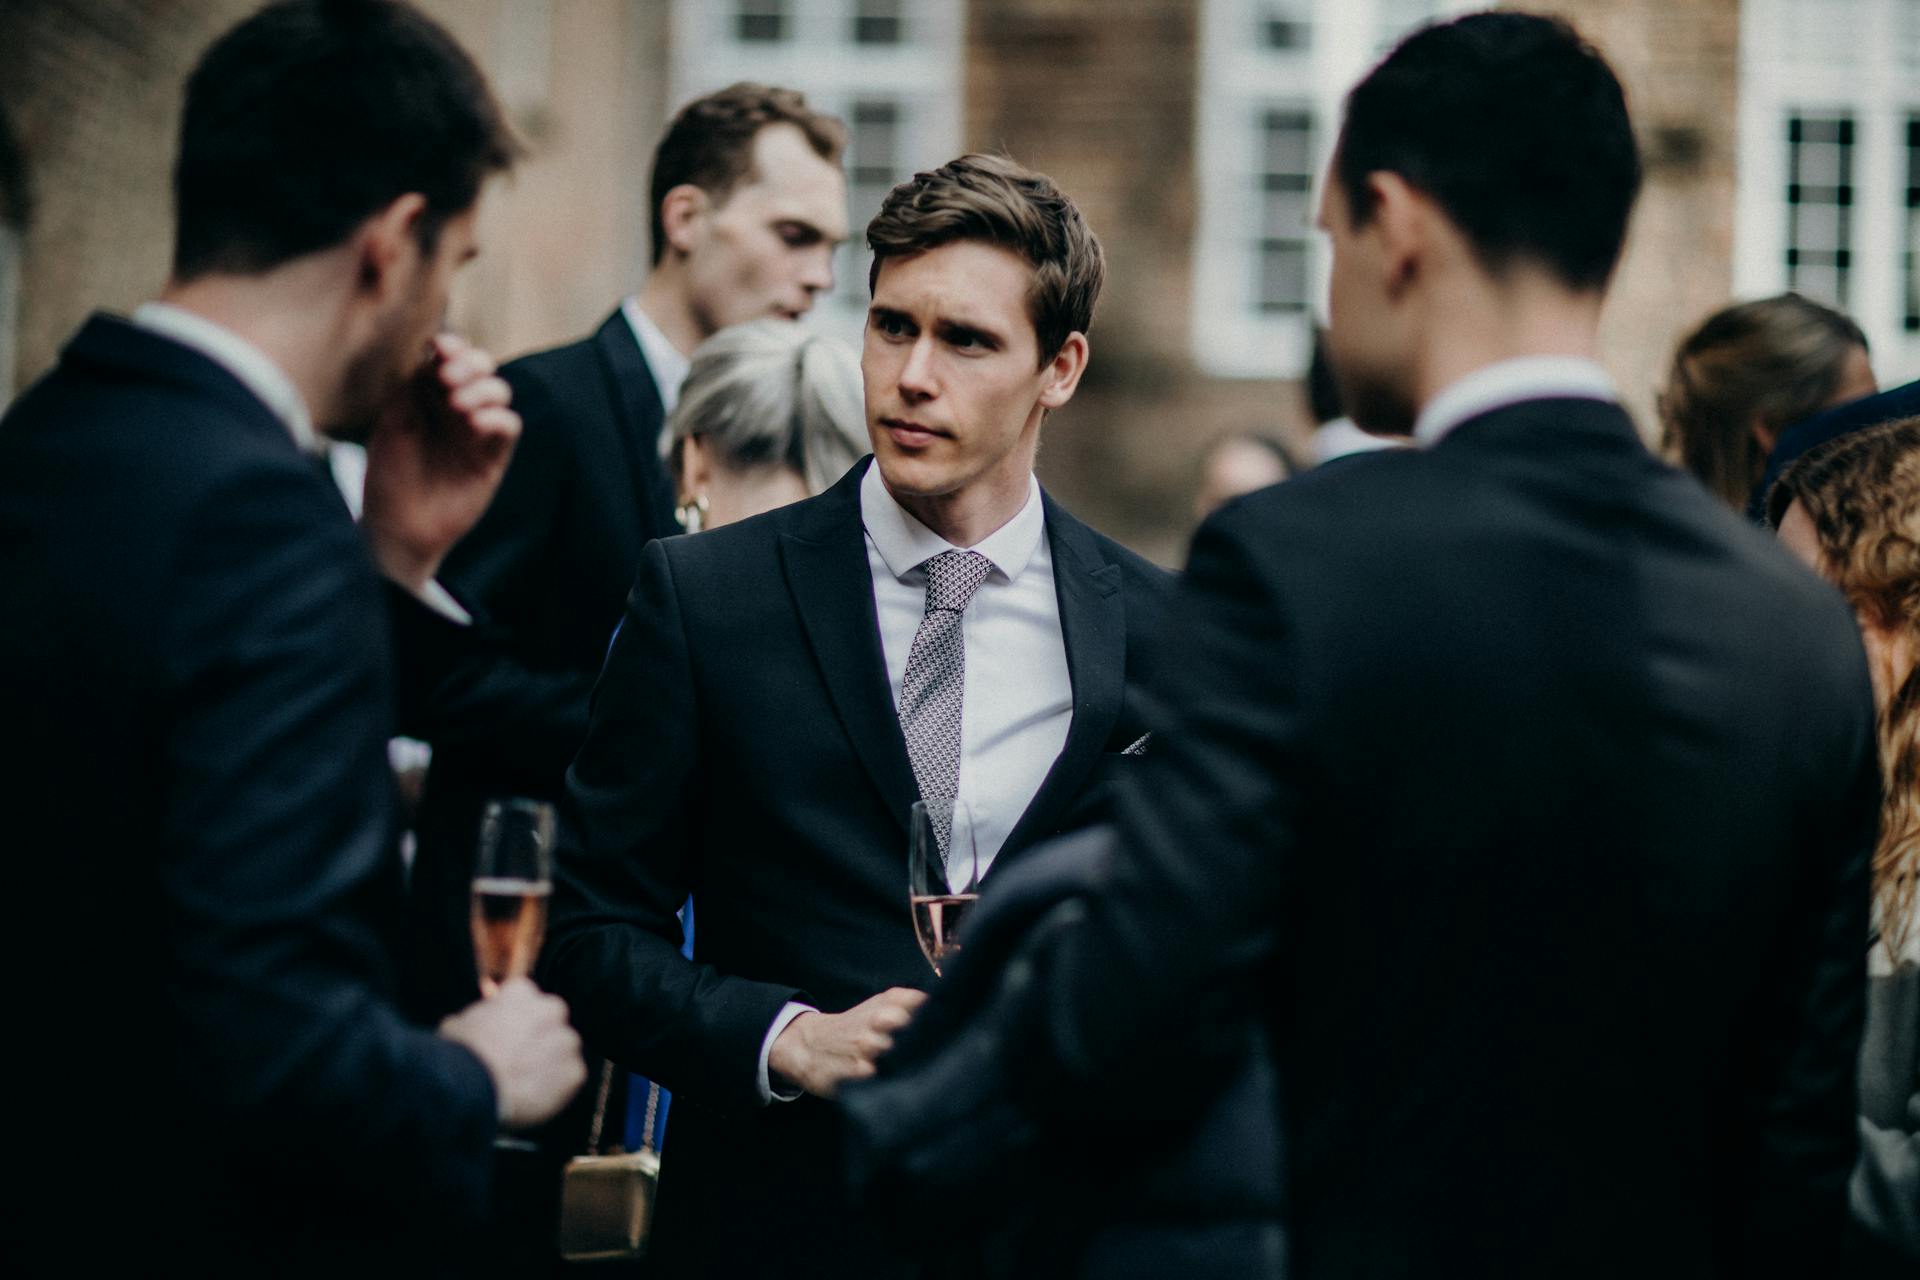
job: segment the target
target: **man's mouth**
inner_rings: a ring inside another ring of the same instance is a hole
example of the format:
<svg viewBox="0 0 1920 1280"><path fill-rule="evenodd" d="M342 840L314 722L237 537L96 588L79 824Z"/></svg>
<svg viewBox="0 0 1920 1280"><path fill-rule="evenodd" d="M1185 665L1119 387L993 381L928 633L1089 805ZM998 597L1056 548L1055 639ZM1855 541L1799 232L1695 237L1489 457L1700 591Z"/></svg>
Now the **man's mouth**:
<svg viewBox="0 0 1920 1280"><path fill-rule="evenodd" d="M879 420L897 446L909 449L923 448L940 438L950 438L950 433L925 424L901 418L888 417Z"/></svg>

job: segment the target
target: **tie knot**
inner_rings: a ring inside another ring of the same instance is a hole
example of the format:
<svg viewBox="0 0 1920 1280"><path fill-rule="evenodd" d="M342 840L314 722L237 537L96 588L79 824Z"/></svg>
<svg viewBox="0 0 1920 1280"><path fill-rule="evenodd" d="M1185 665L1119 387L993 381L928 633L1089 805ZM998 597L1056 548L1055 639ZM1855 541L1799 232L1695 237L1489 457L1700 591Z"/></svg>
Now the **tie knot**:
<svg viewBox="0 0 1920 1280"><path fill-rule="evenodd" d="M928 580L926 613L942 610L961 612L965 609L991 568L990 560L976 552L946 551L925 561Z"/></svg>

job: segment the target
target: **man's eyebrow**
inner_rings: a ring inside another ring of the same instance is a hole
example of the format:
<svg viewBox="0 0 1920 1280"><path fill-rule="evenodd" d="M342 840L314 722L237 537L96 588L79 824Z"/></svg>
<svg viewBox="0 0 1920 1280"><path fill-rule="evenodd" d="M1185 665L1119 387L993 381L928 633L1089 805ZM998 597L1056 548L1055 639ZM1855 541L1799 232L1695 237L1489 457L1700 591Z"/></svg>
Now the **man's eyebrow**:
<svg viewBox="0 0 1920 1280"><path fill-rule="evenodd" d="M878 319L892 319L911 324L913 320L904 312L895 308L876 303L869 307L869 316Z"/></svg>

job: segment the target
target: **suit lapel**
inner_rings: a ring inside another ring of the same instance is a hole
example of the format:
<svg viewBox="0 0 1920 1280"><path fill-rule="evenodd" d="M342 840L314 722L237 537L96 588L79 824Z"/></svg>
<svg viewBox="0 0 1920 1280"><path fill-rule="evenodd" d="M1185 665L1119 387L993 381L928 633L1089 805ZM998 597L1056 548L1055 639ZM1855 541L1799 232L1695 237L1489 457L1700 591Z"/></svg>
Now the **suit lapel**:
<svg viewBox="0 0 1920 1280"><path fill-rule="evenodd" d="M1053 829L1059 817L1081 792L1118 720L1124 693L1126 646L1126 625L1120 566L1107 560L1088 530L1043 493L1048 539L1053 558L1062 629L1073 695L1073 715L1066 743L1031 802L1008 837L1003 852L1016 853Z"/></svg>
<svg viewBox="0 0 1920 1280"><path fill-rule="evenodd" d="M630 479L645 537L663 536L678 531L670 525L673 497L657 448L665 414L656 380L622 311L617 310L595 331L594 344L607 375L607 386Z"/></svg>
<svg viewBox="0 0 1920 1280"><path fill-rule="evenodd" d="M865 466L858 466L817 501L806 522L781 537L780 550L787 584L829 694L851 743L903 833L918 792L888 683L858 497Z"/></svg>

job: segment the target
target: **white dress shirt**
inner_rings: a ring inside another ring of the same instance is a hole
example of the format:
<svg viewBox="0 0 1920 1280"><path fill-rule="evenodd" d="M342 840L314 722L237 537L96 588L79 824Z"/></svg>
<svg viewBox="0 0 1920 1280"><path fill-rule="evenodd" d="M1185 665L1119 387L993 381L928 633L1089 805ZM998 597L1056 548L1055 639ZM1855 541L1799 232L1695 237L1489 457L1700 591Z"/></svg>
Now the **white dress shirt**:
<svg viewBox="0 0 1920 1280"><path fill-rule="evenodd" d="M1419 445L1432 446L1462 423L1493 410L1526 401L1551 398L1578 398L1617 403L1618 396L1610 376L1595 362L1585 358L1568 356L1527 356L1503 360L1477 370L1453 382L1429 400L1418 415L1413 433Z"/></svg>
<svg viewBox="0 0 1920 1280"><path fill-rule="evenodd" d="M870 463L861 485L861 509L888 682L897 709L912 644L924 614L927 576L923 564L948 550L971 550L985 557L993 567L961 616L965 655L958 799L970 810L980 874L984 876L1065 745L1072 718L1072 690L1039 484L1030 477L1028 500L1017 515L971 548L956 548L901 507L882 482L877 464ZM774 1039L809 1005L788 1004L773 1023L761 1049L758 1077L763 1099L788 1099L770 1089L767 1062Z"/></svg>
<svg viewBox="0 0 1920 1280"><path fill-rule="evenodd" d="M329 442L316 431L310 411L296 386L268 355L246 339L210 319L171 304L156 301L143 304L131 316L132 323L197 352L228 372L280 419L302 451L317 458L326 457L338 483L341 470L329 453ZM472 615L435 579L413 594L424 604L459 625L470 625ZM359 494L342 493L356 519L359 513ZM356 479L364 484L364 462Z"/></svg>
<svg viewBox="0 0 1920 1280"><path fill-rule="evenodd" d="M135 325L170 339L208 358L233 376L282 421L301 450L317 457L326 454L326 443L317 433L309 410L296 386L270 357L253 344L214 321L174 305L155 301L141 305L130 318Z"/></svg>
<svg viewBox="0 0 1920 1280"><path fill-rule="evenodd" d="M1312 435L1311 446L1314 466L1351 455L1405 446L1404 438L1379 436L1368 432L1358 426L1349 418L1341 417L1330 421L1316 428Z"/></svg>
<svg viewBox="0 0 1920 1280"><path fill-rule="evenodd" d="M681 352L642 309L636 296L630 295L621 303L621 310L652 373L663 407L663 442L665 438L664 418L671 415L677 406L681 387L690 368L690 357Z"/></svg>

